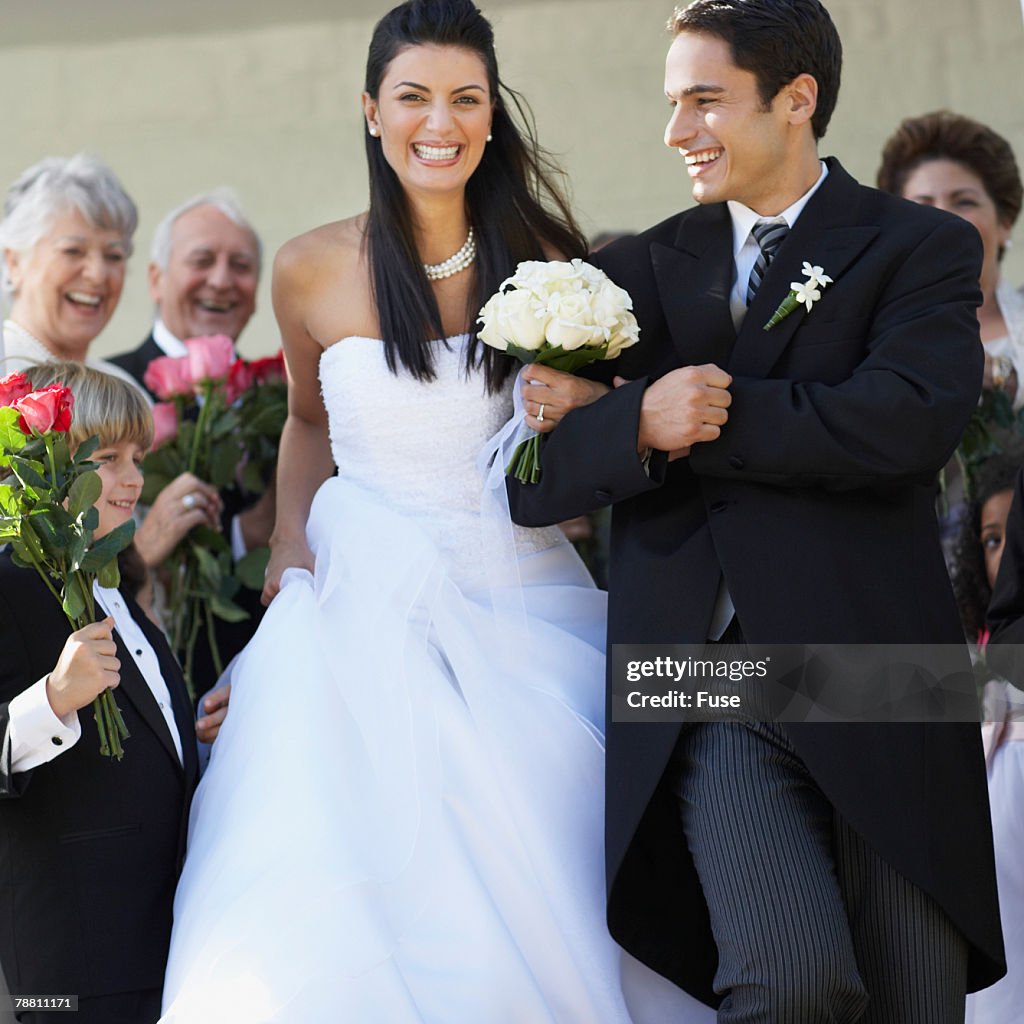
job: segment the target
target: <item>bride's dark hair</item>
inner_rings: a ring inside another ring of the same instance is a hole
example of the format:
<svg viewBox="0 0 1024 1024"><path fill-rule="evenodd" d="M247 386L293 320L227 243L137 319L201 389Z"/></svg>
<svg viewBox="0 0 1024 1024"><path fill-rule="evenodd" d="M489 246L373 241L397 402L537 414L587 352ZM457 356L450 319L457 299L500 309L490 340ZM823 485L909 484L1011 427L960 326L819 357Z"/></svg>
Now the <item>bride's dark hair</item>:
<svg viewBox="0 0 1024 1024"><path fill-rule="evenodd" d="M515 364L511 358L479 343L475 329L476 313L522 260L545 259L541 240L569 258L586 255L586 239L573 218L566 197L556 183L562 172L537 142L532 114L523 97L500 82L491 25L470 0L408 0L385 15L375 27L368 53L365 90L375 100L389 63L404 49L418 45L456 46L477 54L485 65L493 103L492 138L466 187L467 215L478 245L474 281L466 312L471 334L466 366L483 365L488 389L494 391L505 381ZM420 380L434 379L434 357L428 340L445 336L440 313L416 248L409 205L403 187L385 157L379 140L371 136L364 122L371 198L366 232L372 288L389 368L396 373L400 364Z"/></svg>

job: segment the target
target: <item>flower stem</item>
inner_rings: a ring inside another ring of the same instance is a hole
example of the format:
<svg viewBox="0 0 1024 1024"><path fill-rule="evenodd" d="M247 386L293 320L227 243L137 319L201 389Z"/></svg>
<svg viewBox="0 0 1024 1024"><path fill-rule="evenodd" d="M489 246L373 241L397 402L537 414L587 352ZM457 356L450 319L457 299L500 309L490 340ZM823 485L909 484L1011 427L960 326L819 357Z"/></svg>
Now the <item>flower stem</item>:
<svg viewBox="0 0 1024 1024"><path fill-rule="evenodd" d="M193 437L193 442L187 470L191 473L196 473L200 449L204 442L205 424L209 414L210 400L213 385L209 382L205 382L203 386L202 402Z"/></svg>

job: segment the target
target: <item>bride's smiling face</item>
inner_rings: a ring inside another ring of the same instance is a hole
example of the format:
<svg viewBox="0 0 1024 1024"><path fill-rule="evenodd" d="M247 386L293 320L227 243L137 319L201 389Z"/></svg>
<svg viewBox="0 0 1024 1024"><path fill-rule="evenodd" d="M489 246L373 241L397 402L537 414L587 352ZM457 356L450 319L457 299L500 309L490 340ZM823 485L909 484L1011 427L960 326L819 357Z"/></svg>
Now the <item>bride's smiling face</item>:
<svg viewBox="0 0 1024 1024"><path fill-rule="evenodd" d="M377 99L363 93L364 112L371 132L378 138L385 157L408 192L446 192L463 188L482 158L491 124L493 103L485 64L475 52L457 47L424 44L405 48L393 58L382 78Z"/></svg>

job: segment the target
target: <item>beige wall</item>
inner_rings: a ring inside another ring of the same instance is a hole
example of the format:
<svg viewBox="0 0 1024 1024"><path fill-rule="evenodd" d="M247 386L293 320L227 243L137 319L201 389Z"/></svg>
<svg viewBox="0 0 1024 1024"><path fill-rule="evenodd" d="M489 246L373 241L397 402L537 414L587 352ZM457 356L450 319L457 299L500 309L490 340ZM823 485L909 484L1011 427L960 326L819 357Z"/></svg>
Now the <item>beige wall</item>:
<svg viewBox="0 0 1024 1024"><path fill-rule="evenodd" d="M137 0L123 0L134 16L126 29L114 0L102 0L80 33L68 17L87 18L92 1L33 0L31 31L4 47L4 7L13 12L15 0L0 2L0 182L4 184L41 156L90 149L113 165L140 206L141 223L122 306L96 346L101 355L132 346L142 338L150 319L144 268L152 231L164 210L197 191L226 182L236 189L272 253L289 237L318 223L359 211L366 195L358 98L367 43L374 20L391 5L373 0L291 0L292 23L280 8L254 25L239 0L209 0L222 17L204 17L202 5L173 27L155 15L149 35ZM587 229L640 229L691 202L679 161L660 141L667 107L662 97L663 25L672 5L662 0L481 0L495 24L504 79L530 98L544 144L559 154L571 178L576 205ZM843 94L822 152L837 154L857 177L872 180L881 143L902 116L945 106L986 121L1009 138L1024 163L1024 31L1019 0L831 0L829 5L843 37L846 54ZM264 280L258 315L242 340L248 354L264 353L278 345ZM1014 283L1024 282L1024 221L1005 270Z"/></svg>

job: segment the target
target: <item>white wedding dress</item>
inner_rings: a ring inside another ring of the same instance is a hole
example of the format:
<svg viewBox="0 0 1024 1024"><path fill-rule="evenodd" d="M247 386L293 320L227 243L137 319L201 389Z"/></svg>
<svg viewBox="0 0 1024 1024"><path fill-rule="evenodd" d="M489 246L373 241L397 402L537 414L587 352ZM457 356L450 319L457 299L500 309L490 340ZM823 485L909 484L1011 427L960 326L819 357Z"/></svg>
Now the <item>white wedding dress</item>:
<svg viewBox="0 0 1024 1024"><path fill-rule="evenodd" d="M510 394L487 395L480 375L463 373L462 338L437 345L438 379L426 384L388 372L379 340L352 336L330 347L321 358L320 375L338 476L324 483L312 504L307 533L316 558L315 576L291 569L253 640L233 664L231 707L193 805L187 860L178 890L162 1020L179 1024L406 1024L600 1024L641 1019L671 1023L714 1020L712 1014L623 954L607 935L602 841L605 599L559 531L513 528L482 484L476 455L511 414Z"/></svg>

